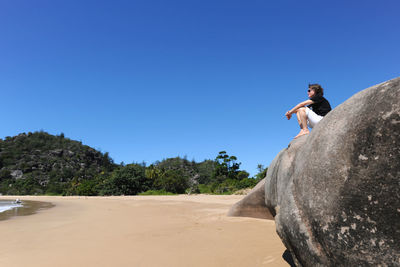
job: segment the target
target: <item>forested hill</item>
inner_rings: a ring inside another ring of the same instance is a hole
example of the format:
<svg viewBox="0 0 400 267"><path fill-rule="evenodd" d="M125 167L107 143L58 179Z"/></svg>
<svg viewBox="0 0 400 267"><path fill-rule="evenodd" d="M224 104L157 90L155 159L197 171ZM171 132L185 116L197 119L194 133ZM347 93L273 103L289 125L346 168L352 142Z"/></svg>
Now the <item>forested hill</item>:
<svg viewBox="0 0 400 267"><path fill-rule="evenodd" d="M17 195L34 194L67 195L135 195L140 193L151 194L186 193L203 193L226 194L232 193L237 190L254 186L261 179L265 177L266 169L259 167L260 173L253 178L249 178L249 174L245 171L240 169L240 164L235 156L229 156L225 151L221 151L214 160L207 159L199 163L178 157L165 159L154 163L148 166L144 163L120 164L115 164L107 153L103 153L81 143L67 138L62 134L55 136L42 131L31 133L23 133L13 137L6 137L5 140L0 139L0 194Z"/></svg>
<svg viewBox="0 0 400 267"><path fill-rule="evenodd" d="M61 194L75 181L94 179L99 173L112 171L116 166L108 155L108 153L102 153L88 146L84 145L80 142L65 138L63 133L57 136L51 135L45 132L36 132L27 134L23 133L13 137L6 137L5 140L0 139L0 192L4 194L42 194L46 193Z"/></svg>

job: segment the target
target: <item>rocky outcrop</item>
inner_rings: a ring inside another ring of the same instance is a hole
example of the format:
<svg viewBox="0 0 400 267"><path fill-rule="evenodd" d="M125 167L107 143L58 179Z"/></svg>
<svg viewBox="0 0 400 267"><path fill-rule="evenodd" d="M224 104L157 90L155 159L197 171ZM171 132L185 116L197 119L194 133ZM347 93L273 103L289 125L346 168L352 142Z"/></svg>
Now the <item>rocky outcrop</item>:
<svg viewBox="0 0 400 267"><path fill-rule="evenodd" d="M288 147L280 152L269 167L265 185L265 204L275 216L277 232L292 255L297 266L400 266L400 81L400 77L361 91L333 110L306 136L293 140Z"/></svg>
<svg viewBox="0 0 400 267"><path fill-rule="evenodd" d="M273 219L273 217L265 203L265 177L251 190L247 196L233 206L232 206L227 215L232 216L251 217L265 219Z"/></svg>
<svg viewBox="0 0 400 267"><path fill-rule="evenodd" d="M23 172L20 170L15 170L11 172L10 175L15 179L21 179L23 176Z"/></svg>

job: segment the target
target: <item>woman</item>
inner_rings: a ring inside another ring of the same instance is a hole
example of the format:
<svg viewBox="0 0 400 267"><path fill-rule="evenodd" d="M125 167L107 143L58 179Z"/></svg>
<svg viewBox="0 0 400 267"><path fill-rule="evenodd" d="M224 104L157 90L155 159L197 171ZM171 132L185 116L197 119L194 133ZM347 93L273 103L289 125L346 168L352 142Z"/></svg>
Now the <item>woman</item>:
<svg viewBox="0 0 400 267"><path fill-rule="evenodd" d="M295 138L296 138L309 133L307 122L311 129L330 111L331 111L331 107L329 103L323 96L323 88L318 84L309 84L308 94L309 100L304 101L298 104L290 110L286 112L285 116L290 120L292 114L296 113L299 125L301 129L299 133Z"/></svg>

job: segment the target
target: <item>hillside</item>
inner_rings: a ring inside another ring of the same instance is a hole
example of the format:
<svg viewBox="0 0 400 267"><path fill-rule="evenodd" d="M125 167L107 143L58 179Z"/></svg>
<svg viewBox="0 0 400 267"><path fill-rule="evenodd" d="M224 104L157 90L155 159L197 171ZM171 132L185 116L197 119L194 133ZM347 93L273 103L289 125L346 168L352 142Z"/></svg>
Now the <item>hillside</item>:
<svg viewBox="0 0 400 267"><path fill-rule="evenodd" d="M102 172L111 172L116 166L106 153L102 153L88 146L84 145L80 142L65 138L63 134L56 136L43 132L36 132L32 133L23 133L13 137L6 137L5 140L0 139L0 192L4 194L63 194L73 182L78 183L83 180L88 180L92 179Z"/></svg>
<svg viewBox="0 0 400 267"><path fill-rule="evenodd" d="M13 137L6 137L4 141L0 139L0 194L11 195L113 195L135 195L145 192L149 194L171 194L194 193L229 194L242 189L254 186L259 179L265 176L266 169L261 168L256 179L250 178L247 172L239 169L240 164L235 156L229 156L225 151L221 151L215 160L207 159L199 163L178 157L163 159L147 166L143 163L119 164L114 164L108 153L103 153L81 143L67 138L62 134L55 136L41 131L32 133L23 133Z"/></svg>

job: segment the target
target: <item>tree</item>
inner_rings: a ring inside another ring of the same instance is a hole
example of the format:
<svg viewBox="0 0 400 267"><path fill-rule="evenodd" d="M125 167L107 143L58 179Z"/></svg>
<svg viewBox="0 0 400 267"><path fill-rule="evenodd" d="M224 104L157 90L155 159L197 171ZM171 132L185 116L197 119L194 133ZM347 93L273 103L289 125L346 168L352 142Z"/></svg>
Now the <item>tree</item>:
<svg viewBox="0 0 400 267"><path fill-rule="evenodd" d="M237 173L237 178L238 180L247 179L249 176L250 174L246 171L242 170Z"/></svg>
<svg viewBox="0 0 400 267"><path fill-rule="evenodd" d="M216 164L214 160L205 160L202 162L198 163L196 167L197 167L198 173L200 176L198 179L199 184L207 184L211 182L212 180L212 176L215 170L216 166Z"/></svg>
<svg viewBox="0 0 400 267"><path fill-rule="evenodd" d="M178 170L165 170L154 182L154 187L158 190L164 190L168 192L180 194L185 193L185 191L188 187L188 181L186 177L184 177L182 171Z"/></svg>
<svg viewBox="0 0 400 267"><path fill-rule="evenodd" d="M153 164L152 164L145 169L145 174L146 178L150 179L154 181L155 179L161 175L161 170L158 168Z"/></svg>
<svg viewBox="0 0 400 267"><path fill-rule="evenodd" d="M216 166L212 175L212 180L213 180L220 183L228 179L236 180L240 179L238 176L240 165L242 163L237 163L237 157L235 156L230 156L225 152L227 151L220 151L218 155L215 160L215 162Z"/></svg>
<svg viewBox="0 0 400 267"><path fill-rule="evenodd" d="M141 192L148 191L146 190L150 189L151 183L150 179L147 179L145 175L145 167L138 164L129 164L113 171L110 178L107 180L105 182L102 189L102 193L106 195L135 195Z"/></svg>
<svg viewBox="0 0 400 267"><path fill-rule="evenodd" d="M258 164L257 166L258 172L255 176L254 178L255 178L257 182L258 182L265 178L267 173L268 168L263 168L265 167L261 164Z"/></svg>
<svg viewBox="0 0 400 267"><path fill-rule="evenodd" d="M98 182L99 181L93 180L85 180L78 184L78 185L76 189L75 188L75 193L78 195L93 196L98 195L98 193L96 189Z"/></svg>

